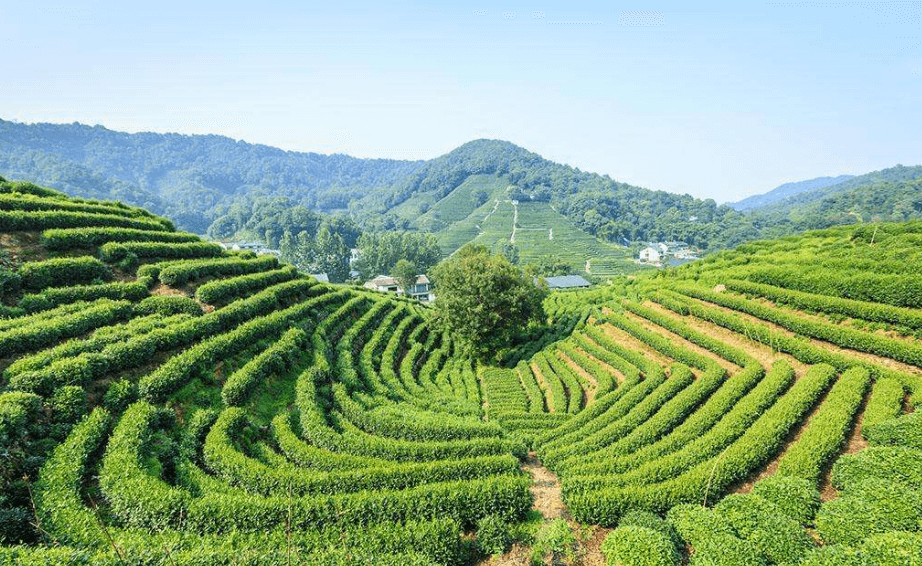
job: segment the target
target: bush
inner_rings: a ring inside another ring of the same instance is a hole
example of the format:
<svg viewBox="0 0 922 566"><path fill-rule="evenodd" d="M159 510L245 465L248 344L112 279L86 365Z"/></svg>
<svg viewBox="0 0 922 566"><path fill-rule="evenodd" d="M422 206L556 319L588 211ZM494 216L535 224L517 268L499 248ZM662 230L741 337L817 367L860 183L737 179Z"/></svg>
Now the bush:
<svg viewBox="0 0 922 566"><path fill-rule="evenodd" d="M922 497L914 490L903 484L879 479L867 479L853 485L839 497L823 504L816 516L816 529L827 544L843 544L856 545L869 536L895 530L915 530L919 528L922 511Z"/></svg>
<svg viewBox="0 0 922 566"><path fill-rule="evenodd" d="M891 419L863 429L863 434L870 444L880 446L888 446L899 445L915 449L922 450L922 410L895 419Z"/></svg>
<svg viewBox="0 0 922 566"><path fill-rule="evenodd" d="M110 228L90 227L88 228L56 229L45 230L42 234L41 241L49 250L64 250L78 248L88 248L98 246L110 242L139 242L144 241L167 242L197 242L201 239L195 234L160 231L155 231L126 228Z"/></svg>
<svg viewBox="0 0 922 566"><path fill-rule="evenodd" d="M22 297L19 302L19 306L28 312L33 313L53 308L60 305L80 301L92 301L102 298L117 300L139 301L150 295L145 281L137 281L135 282L117 282L93 285L77 285L47 288L40 293L28 294Z"/></svg>
<svg viewBox="0 0 922 566"><path fill-rule="evenodd" d="M779 563L796 562L809 550L814 546L811 539L796 521L787 517L773 504L756 495L748 494L735 494L725 497L715 508L715 512L723 517L729 522L740 538L750 541L771 563Z"/></svg>
<svg viewBox="0 0 922 566"><path fill-rule="evenodd" d="M21 265L18 271L23 289L39 290L49 287L55 287L68 286L108 279L112 276L108 267L97 259L87 256L73 258L59 258L25 263Z"/></svg>
<svg viewBox="0 0 922 566"><path fill-rule="evenodd" d="M756 483L753 487L752 494L772 503L783 513L788 517L804 525L811 522L820 506L820 494L814 485L808 480L794 477L773 475Z"/></svg>
<svg viewBox="0 0 922 566"><path fill-rule="evenodd" d="M110 413L116 415L121 413L131 404L138 399L137 385L130 381L124 379L111 384L103 398L103 404Z"/></svg>
<svg viewBox="0 0 922 566"><path fill-rule="evenodd" d="M648 511L638 510L633 510L625 513L621 518L618 527L629 526L635 526L644 527L659 532L668 538L677 547L681 544L681 540L672 524L664 520L660 516Z"/></svg>
<svg viewBox="0 0 922 566"><path fill-rule="evenodd" d="M71 424L76 422L87 412L87 401L85 393L81 387L72 385L67 385L57 389L47 405L52 409L54 422Z"/></svg>
<svg viewBox="0 0 922 566"><path fill-rule="evenodd" d="M601 552L606 556L606 566L677 566L681 558L673 542L661 532L650 528L636 525L620 526L607 536L601 546Z"/></svg>
<svg viewBox="0 0 922 566"><path fill-rule="evenodd" d="M557 564L564 557L571 565L576 557L575 549L577 541L575 535L565 520L561 519L556 519L543 525L536 537L530 556L531 564L544 564L548 558L552 559L553 563Z"/></svg>
<svg viewBox="0 0 922 566"><path fill-rule="evenodd" d="M870 536L860 548L869 564L893 566L917 566L922 564L922 534L917 532L896 531Z"/></svg>
<svg viewBox="0 0 922 566"><path fill-rule="evenodd" d="M861 551L855 548L840 544L819 547L810 551L799 564L799 566L874 566ZM874 564L891 564L890 563L876 563Z"/></svg>
<svg viewBox="0 0 922 566"><path fill-rule="evenodd" d="M223 254L224 250L219 244L198 241L188 242L167 242L145 241L143 242L110 242L102 245L99 250L101 259L109 263L119 262L133 255L136 262L138 258L188 259L219 256Z"/></svg>
<svg viewBox="0 0 922 566"><path fill-rule="evenodd" d="M675 528L681 538L693 547L692 564L702 564L717 566L764 566L766 562L763 556L752 544L737 537L733 528L724 517L707 508L692 504L680 504L670 509L667 514L667 519Z"/></svg>
<svg viewBox="0 0 922 566"><path fill-rule="evenodd" d="M477 529L476 543L478 550L484 554L489 555L505 553L511 546L513 539L510 532L510 527L504 518L496 515L489 515L484 517L478 522Z"/></svg>
<svg viewBox="0 0 922 566"><path fill-rule="evenodd" d="M146 315L157 314L164 316L168 316L176 314L186 314L194 316L200 316L203 312L201 306L192 299L184 296L173 296L153 295L142 300L135 308L137 313Z"/></svg>
<svg viewBox="0 0 922 566"><path fill-rule="evenodd" d="M17 441L28 434L32 429L41 409L41 398L35 394L23 392L8 392L0 394L0 446L6 447Z"/></svg>

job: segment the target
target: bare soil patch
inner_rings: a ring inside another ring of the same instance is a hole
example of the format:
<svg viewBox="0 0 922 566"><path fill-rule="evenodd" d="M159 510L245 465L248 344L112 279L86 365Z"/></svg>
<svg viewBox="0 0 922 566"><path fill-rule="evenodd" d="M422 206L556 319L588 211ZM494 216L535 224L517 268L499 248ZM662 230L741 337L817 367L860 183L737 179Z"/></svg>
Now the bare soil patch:
<svg viewBox="0 0 922 566"><path fill-rule="evenodd" d="M522 464L521 468L532 477L532 484L530 489L534 497L533 509L539 511L545 519L551 520L559 518L569 519L569 514L562 500L560 483L556 475L545 467L538 459L535 452L531 451L528 455L526 461Z"/></svg>

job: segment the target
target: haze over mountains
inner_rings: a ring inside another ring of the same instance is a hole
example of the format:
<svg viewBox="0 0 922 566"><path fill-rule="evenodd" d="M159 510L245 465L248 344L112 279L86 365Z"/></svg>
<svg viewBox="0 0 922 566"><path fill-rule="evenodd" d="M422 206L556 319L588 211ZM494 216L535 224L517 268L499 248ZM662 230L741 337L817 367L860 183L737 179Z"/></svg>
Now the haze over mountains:
<svg viewBox="0 0 922 566"><path fill-rule="evenodd" d="M861 176L827 177L783 185L768 193L719 207L713 200L644 189L548 160L511 143L498 140L474 140L438 158L424 161L406 161L291 152L214 135L200 136L148 133L129 134L78 124L24 124L0 120L0 175L51 186L74 195L125 201L170 217L183 229L220 238L247 237L268 238L266 226L276 217L301 207L313 214L334 215L364 231L417 230L435 232L446 255L472 239L495 248L505 242L531 247L534 256L553 255L564 244L594 250L577 264L632 242L680 240L705 249L725 248L756 238L778 236L830 225L873 220L902 220L922 216L921 168L900 166ZM576 240L553 240L554 232L571 234Z"/></svg>

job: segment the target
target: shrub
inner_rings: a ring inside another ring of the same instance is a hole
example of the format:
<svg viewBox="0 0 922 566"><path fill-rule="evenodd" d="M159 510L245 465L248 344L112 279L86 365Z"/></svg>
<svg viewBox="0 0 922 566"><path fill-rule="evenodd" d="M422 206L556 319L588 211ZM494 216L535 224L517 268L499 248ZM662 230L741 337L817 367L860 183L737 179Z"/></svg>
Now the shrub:
<svg viewBox="0 0 922 566"><path fill-rule="evenodd" d="M915 449L922 450L922 412L918 411L895 419L887 420L863 429L863 434L870 444L880 446L888 446L899 445Z"/></svg>
<svg viewBox="0 0 922 566"><path fill-rule="evenodd" d="M601 546L601 552L606 556L606 565L613 566L677 566L680 562L680 556L673 542L660 531L637 525L620 526L607 536Z"/></svg>
<svg viewBox="0 0 922 566"><path fill-rule="evenodd" d="M69 286L84 283L89 283L99 279L108 279L112 276L109 268L97 259L87 256L83 256L75 258L59 258L23 263L18 270L23 288L33 290L39 290L49 287Z"/></svg>
<svg viewBox="0 0 922 566"><path fill-rule="evenodd" d="M121 413L131 404L138 399L137 385L130 381L124 379L111 384L103 398L103 404L110 413L116 415Z"/></svg>
<svg viewBox="0 0 922 566"><path fill-rule="evenodd" d="M54 420L59 423L74 423L86 413L87 407L86 395L81 387L72 385L67 385L57 389L48 404L52 410Z"/></svg>
<svg viewBox="0 0 922 566"><path fill-rule="evenodd" d="M879 479L867 479L853 485L839 497L823 504L816 516L816 529L827 544L841 544L856 545L869 536L895 530L918 530L922 509L922 497L914 490L903 484Z"/></svg>
<svg viewBox="0 0 922 566"><path fill-rule="evenodd" d="M869 564L893 566L917 566L922 563L922 534L916 532L895 531L871 536L861 545L861 551Z"/></svg>
<svg viewBox="0 0 922 566"><path fill-rule="evenodd" d="M200 316L203 312L201 306L192 299L184 296L173 296L153 295L142 300L135 308L136 312L147 315L152 314L158 314L164 316L168 316L176 314L186 314L194 316Z"/></svg>
<svg viewBox="0 0 922 566"><path fill-rule="evenodd" d="M510 531L510 527L504 518L497 515L489 515L484 517L478 522L477 528L476 544L481 553L489 555L505 553L510 547L513 541Z"/></svg>
<svg viewBox="0 0 922 566"><path fill-rule="evenodd" d="M735 494L725 497L715 508L715 512L723 517L729 522L740 538L750 541L771 563L779 563L796 562L809 550L814 546L811 539L796 521L787 517L773 504L756 495L748 494Z"/></svg>
<svg viewBox="0 0 922 566"><path fill-rule="evenodd" d="M577 541L575 535L565 520L561 519L556 519L543 525L536 537L530 556L531 564L544 564L549 557L557 564L563 558L572 564L576 556L575 548Z"/></svg>
<svg viewBox="0 0 922 566"><path fill-rule="evenodd" d="M813 483L806 479L787 476L773 475L756 483L753 487L752 494L772 503L783 513L788 517L804 525L811 522L820 506L820 494Z"/></svg>
<svg viewBox="0 0 922 566"><path fill-rule="evenodd" d="M621 518L618 527L629 526L635 526L644 527L659 532L667 537L677 547L680 543L680 539L674 527L658 515L649 511L637 510L632 510L625 513Z"/></svg>
<svg viewBox="0 0 922 566"><path fill-rule="evenodd" d="M799 564L799 566L874 566L861 551L855 548L841 544L837 544L818 547L810 551ZM889 563L874 563L877 564L891 564Z"/></svg>

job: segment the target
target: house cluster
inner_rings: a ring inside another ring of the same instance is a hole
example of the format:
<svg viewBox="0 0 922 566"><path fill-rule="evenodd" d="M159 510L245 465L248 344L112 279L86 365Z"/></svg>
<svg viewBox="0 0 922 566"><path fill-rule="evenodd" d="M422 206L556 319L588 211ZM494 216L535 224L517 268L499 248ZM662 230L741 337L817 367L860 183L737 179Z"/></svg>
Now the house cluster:
<svg viewBox="0 0 922 566"><path fill-rule="evenodd" d="M659 267L673 267L699 259L698 255L699 251L690 247L687 243L675 241L650 243L640 251L637 263L648 264L655 265Z"/></svg>
<svg viewBox="0 0 922 566"><path fill-rule="evenodd" d="M260 242L242 242L220 243L219 241L219 245L228 250L239 251L251 251L258 255L274 255L279 258L281 254L280 250L270 249Z"/></svg>
<svg viewBox="0 0 922 566"><path fill-rule="evenodd" d="M427 276L425 274L417 276L415 283L405 290L396 278L384 275L380 275L366 282L363 287L381 292L390 292L406 296L424 302L431 302L435 300L435 295L433 294L430 281Z"/></svg>

